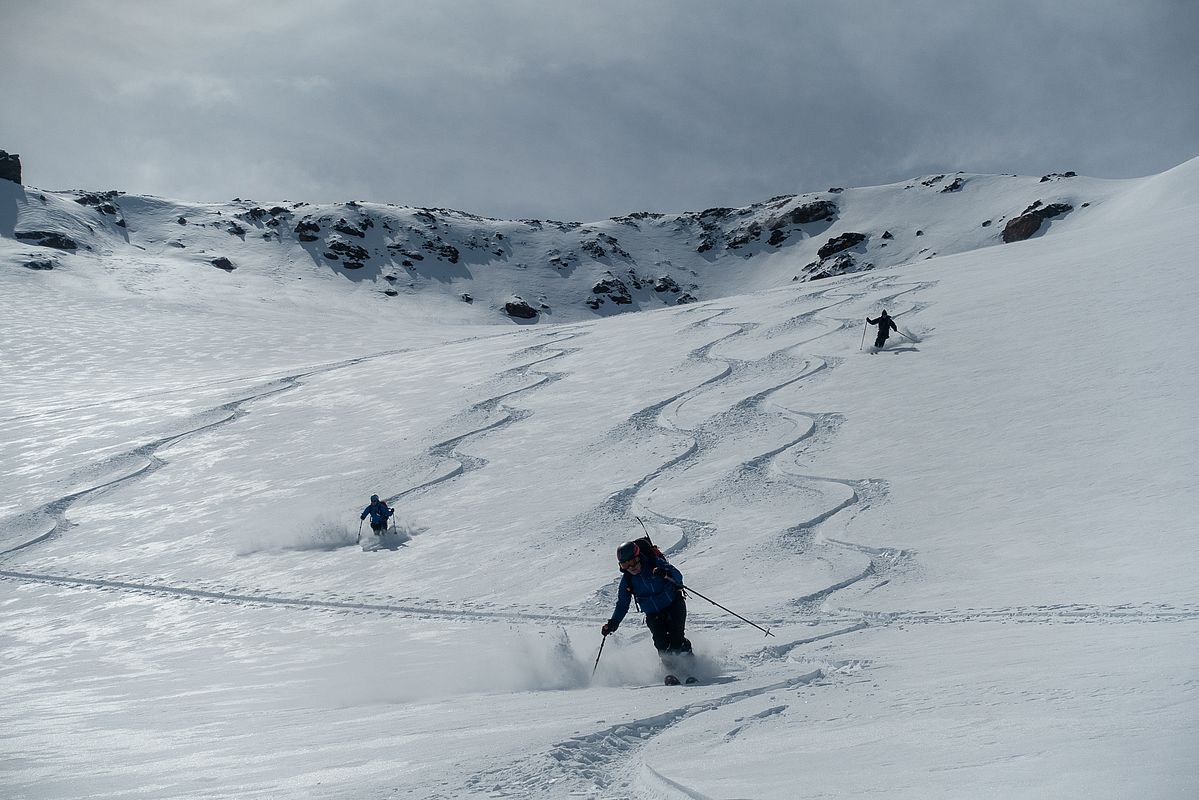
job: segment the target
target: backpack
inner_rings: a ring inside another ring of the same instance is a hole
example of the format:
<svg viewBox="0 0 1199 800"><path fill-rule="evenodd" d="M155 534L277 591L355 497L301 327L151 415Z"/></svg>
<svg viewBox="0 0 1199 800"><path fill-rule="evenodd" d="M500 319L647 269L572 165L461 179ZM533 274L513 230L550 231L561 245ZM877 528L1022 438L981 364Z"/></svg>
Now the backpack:
<svg viewBox="0 0 1199 800"><path fill-rule="evenodd" d="M668 563L660 548L653 544L651 538L647 535L633 540L639 551L641 557L645 557L649 564L642 569L652 570L657 562ZM621 587L632 595L633 602L640 613L640 606L633 592L629 574L621 569Z"/></svg>

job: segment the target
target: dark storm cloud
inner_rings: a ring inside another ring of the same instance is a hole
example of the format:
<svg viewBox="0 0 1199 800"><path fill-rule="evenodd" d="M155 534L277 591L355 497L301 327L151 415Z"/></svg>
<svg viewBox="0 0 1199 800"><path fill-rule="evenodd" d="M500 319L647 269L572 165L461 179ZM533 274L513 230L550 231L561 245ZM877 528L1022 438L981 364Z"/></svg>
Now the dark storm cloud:
<svg viewBox="0 0 1199 800"><path fill-rule="evenodd" d="M1043 173L1071 169L1090 176L1123 177L1159 172L1199 154L1199 108L1192 89L1199 77L1199 5L1181 0L968 3L952 0L825 2L276 2L19 2L6 1L0 41L2 148L22 153L27 183L45 187L115 188L191 199L362 200L454 208L498 216L589 220L635 210L679 211L754 202L777 194L883 183L940 171Z"/></svg>

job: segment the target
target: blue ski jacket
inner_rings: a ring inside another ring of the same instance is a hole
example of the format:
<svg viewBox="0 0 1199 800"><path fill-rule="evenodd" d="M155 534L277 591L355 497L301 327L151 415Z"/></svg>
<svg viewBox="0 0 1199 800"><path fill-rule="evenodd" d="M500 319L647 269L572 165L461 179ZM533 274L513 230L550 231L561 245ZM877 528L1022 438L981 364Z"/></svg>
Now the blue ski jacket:
<svg viewBox="0 0 1199 800"><path fill-rule="evenodd" d="M365 519L369 513L371 517L371 525L383 525L394 513L394 509L389 508L383 500L377 503L373 503L367 506L360 515L360 519Z"/></svg>
<svg viewBox="0 0 1199 800"><path fill-rule="evenodd" d="M636 576L624 571L620 584L615 609L609 623L610 629L615 630L628 612L631 600L635 597L640 611L648 615L659 612L669 607L674 601L679 591L679 586L684 581L681 572L667 561L641 556L642 569ZM662 567L668 572L669 579L652 575L653 567Z"/></svg>

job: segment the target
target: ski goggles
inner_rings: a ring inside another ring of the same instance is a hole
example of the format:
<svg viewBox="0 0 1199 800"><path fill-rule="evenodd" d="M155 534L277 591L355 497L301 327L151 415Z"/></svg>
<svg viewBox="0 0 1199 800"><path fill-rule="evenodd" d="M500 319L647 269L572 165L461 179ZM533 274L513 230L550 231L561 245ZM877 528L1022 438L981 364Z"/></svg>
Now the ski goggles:
<svg viewBox="0 0 1199 800"><path fill-rule="evenodd" d="M635 565L639 563L639 557L635 557L627 561L618 562L619 566L622 570L628 570L632 569Z"/></svg>

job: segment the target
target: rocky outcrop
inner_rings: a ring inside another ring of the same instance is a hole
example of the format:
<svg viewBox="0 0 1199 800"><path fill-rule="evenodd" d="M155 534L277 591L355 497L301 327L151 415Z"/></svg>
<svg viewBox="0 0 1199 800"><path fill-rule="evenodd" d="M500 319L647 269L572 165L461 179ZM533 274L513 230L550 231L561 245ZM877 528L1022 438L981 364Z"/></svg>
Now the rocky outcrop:
<svg viewBox="0 0 1199 800"><path fill-rule="evenodd" d="M608 273L605 278L596 283L592 288L593 295L606 295L616 305L627 305L632 303L632 298L630 290L624 282Z"/></svg>
<svg viewBox="0 0 1199 800"><path fill-rule="evenodd" d="M831 239L818 250L818 255L821 259L825 259L834 254L855 246L866 240L866 235L861 233L853 232L847 232Z"/></svg>
<svg viewBox="0 0 1199 800"><path fill-rule="evenodd" d="M1002 233L1002 240L1006 243L1026 240L1036 234L1044 220L1053 218L1073 211L1073 206L1062 203L1056 203L1045 206L1038 200L1026 209L1022 214L1008 222Z"/></svg>
<svg viewBox="0 0 1199 800"><path fill-rule="evenodd" d="M518 296L513 296L509 301L505 303L504 312L511 317L523 319L535 319L538 315L538 311L524 300Z"/></svg>
<svg viewBox="0 0 1199 800"><path fill-rule="evenodd" d="M10 154L3 150L0 150L0 180L5 180L20 184L22 183L21 164L18 154Z"/></svg>
<svg viewBox="0 0 1199 800"><path fill-rule="evenodd" d="M211 260L210 263L211 265L227 272L231 272L236 269L235 265L226 257L222 256Z"/></svg>
<svg viewBox="0 0 1199 800"><path fill-rule="evenodd" d="M71 251L77 250L78 245L75 241L60 233L43 231L15 231L14 237L20 240L27 241L40 246Z"/></svg>
<svg viewBox="0 0 1199 800"><path fill-rule="evenodd" d="M663 275L656 280L653 287L655 292L663 293L664 292L677 293L681 292L681 288L677 282L669 275Z"/></svg>

